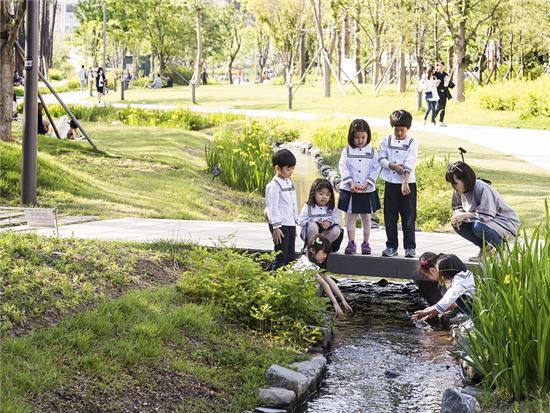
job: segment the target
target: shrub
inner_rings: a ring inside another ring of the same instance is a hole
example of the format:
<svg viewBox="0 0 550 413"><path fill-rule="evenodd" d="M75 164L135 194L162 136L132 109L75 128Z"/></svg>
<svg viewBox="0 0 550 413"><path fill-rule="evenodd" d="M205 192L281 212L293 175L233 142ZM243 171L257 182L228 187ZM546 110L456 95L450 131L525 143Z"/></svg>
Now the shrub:
<svg viewBox="0 0 550 413"><path fill-rule="evenodd" d="M308 323L320 324L326 300L316 296L316 283L311 275L283 269L275 274L262 271L259 261L227 249L208 250L199 246L189 256L188 269L178 283L178 288L188 301L196 303L211 303L220 309L226 321L271 334L275 337L289 343L297 344L310 343L316 340L318 333L307 328Z"/></svg>
<svg viewBox="0 0 550 413"><path fill-rule="evenodd" d="M51 80L60 81L60 80L64 80L64 76L62 71L57 69L50 69L48 73L50 81Z"/></svg>
<svg viewBox="0 0 550 413"><path fill-rule="evenodd" d="M205 158L208 170L218 167L221 171L220 179L227 185L233 188L249 191L256 191L263 193L273 174L271 142L278 140L276 135L272 135L272 131L262 126L257 122L253 121L245 124L234 124L226 125L215 133L214 144L205 146Z"/></svg>
<svg viewBox="0 0 550 413"><path fill-rule="evenodd" d="M527 107L521 114L520 117L523 119L531 117L538 117L542 116L546 117L550 117L550 94L544 94L538 95L534 93L529 93Z"/></svg>
<svg viewBox="0 0 550 413"><path fill-rule="evenodd" d="M476 276L476 293L472 305L474 329L470 334L470 340L462 344L470 362L484 377L484 383L489 387L496 389L497 393L519 400L531 396L539 397L550 392L550 276L550 217L546 201L546 221L536 229L530 238L525 232L521 241L516 239L509 251L500 250L496 256L487 257L482 268L483 273Z"/></svg>
<svg viewBox="0 0 550 413"><path fill-rule="evenodd" d="M80 88L80 82L79 80L75 78L72 78L68 80L67 85L68 89L71 90L79 90Z"/></svg>
<svg viewBox="0 0 550 413"><path fill-rule="evenodd" d="M184 66L169 65L165 70L164 74L165 76L169 75L173 80L174 84L181 85L188 85L195 71L191 68L183 67Z"/></svg>

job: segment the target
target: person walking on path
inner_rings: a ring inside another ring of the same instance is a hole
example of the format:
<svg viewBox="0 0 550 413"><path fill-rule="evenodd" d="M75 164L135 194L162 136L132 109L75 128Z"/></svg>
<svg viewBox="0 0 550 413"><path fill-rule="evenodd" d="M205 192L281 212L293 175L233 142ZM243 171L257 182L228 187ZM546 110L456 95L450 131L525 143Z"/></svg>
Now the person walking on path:
<svg viewBox="0 0 550 413"><path fill-rule="evenodd" d="M363 231L363 241L361 245L361 253L365 255L371 254L371 247L369 243L371 226L371 215L381 208L378 192L375 183L379 169L377 152L370 143L372 138L370 127L364 119L356 119L351 122L348 132L348 145L342 150L339 163L339 169L342 180L340 186L340 193L338 208L346 213L346 227L349 241L345 249L345 254L354 254L358 251L355 241L357 217L361 219Z"/></svg>
<svg viewBox="0 0 550 413"><path fill-rule="evenodd" d="M417 212L417 199L415 169L415 165L418 155L418 143L407 134L412 124L412 115L404 110L396 110L390 116L390 123L394 130L394 134L389 136L381 142L379 152L379 161L381 168L381 178L385 181L384 202L384 220L387 240L386 249L382 252L382 256L393 257L398 255L398 236L397 223L400 215L403 232L403 240L405 251L405 257L412 258L416 255L415 225Z"/></svg>
<svg viewBox="0 0 550 413"><path fill-rule="evenodd" d="M80 84L80 91L83 92L86 85L87 77L87 72L83 64L81 67L81 68L78 73L78 77Z"/></svg>
<svg viewBox="0 0 550 413"><path fill-rule="evenodd" d="M104 91L106 84L106 78L102 67L99 67L97 71L96 82L96 88L98 96L98 103L101 104L101 100L104 93Z"/></svg>
<svg viewBox="0 0 550 413"><path fill-rule="evenodd" d="M454 191L452 201L453 212L451 218L453 229L462 237L479 247L480 251L478 255L470 258L470 261L479 262L484 252L503 245L507 239L514 238L518 233L520 221L514 210L507 204L499 193L489 184L478 178L472 168L464 162L459 161L449 165L444 179L451 184Z"/></svg>
<svg viewBox="0 0 550 413"><path fill-rule="evenodd" d="M292 152L287 149L282 149L274 153L272 160L275 171L275 175L271 181L267 184L265 192L265 199L270 232L271 232L274 245L274 250L277 254L272 266L273 271L295 260L295 249L296 225L298 217L296 192L294 184L290 178L294 171L296 163L296 159Z"/></svg>
<svg viewBox="0 0 550 413"><path fill-rule="evenodd" d="M427 117L431 112L431 122L434 126L436 123L436 106L439 99L439 94L437 88L440 82L439 80L435 78L434 73L435 70L433 66L430 66L425 72L419 82L418 81L417 89L419 92L423 92L427 105L427 109L424 116L424 124L426 124Z"/></svg>
<svg viewBox="0 0 550 413"><path fill-rule="evenodd" d="M451 99L451 95L449 89L454 87L454 83L452 82L449 75L445 70L444 62L440 61L436 63L435 68L436 70L434 74L435 78L440 82L437 86L437 90L439 98L437 102L435 118L439 115L439 125L443 127L447 126L444 122L447 99Z"/></svg>

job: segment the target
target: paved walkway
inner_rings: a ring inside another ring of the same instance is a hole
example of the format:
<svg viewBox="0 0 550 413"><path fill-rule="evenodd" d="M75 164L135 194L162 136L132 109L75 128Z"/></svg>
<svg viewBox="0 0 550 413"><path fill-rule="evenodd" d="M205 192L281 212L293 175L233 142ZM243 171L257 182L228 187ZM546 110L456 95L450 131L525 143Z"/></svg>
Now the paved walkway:
<svg viewBox="0 0 550 413"><path fill-rule="evenodd" d="M231 222L187 220L131 218L121 218L70 225L59 226L59 236L67 238L91 239L113 241L142 242L153 242L161 240L180 242L191 242L206 246L224 245L241 249L265 251L272 251L273 246L266 223ZM475 255L478 251L476 247L455 234L417 232L416 236L417 240L417 254L427 251L453 253L466 261L468 257ZM385 231L373 228L370 242L373 248L373 256L380 256L382 251L385 247ZM35 231L43 235L55 236L55 231L51 229L42 229ZM297 249L301 248L301 242L297 237ZM342 251L347 242L347 237L343 241ZM401 232L398 239L402 240ZM403 256L402 249L399 254Z"/></svg>
<svg viewBox="0 0 550 413"><path fill-rule="evenodd" d="M550 131L527 129L506 128L458 124L449 126L445 128L424 125L417 121L412 127L416 130L429 131L466 140L473 143L510 155L515 156L550 172ZM211 113L218 112L240 114L252 117L269 118L282 118L304 120L314 120L324 116L311 113L292 111L237 109L226 107L207 107L190 105L188 109L196 112ZM95 106L96 103L83 100L88 94L80 92L66 92L60 94L66 103L75 103L84 105ZM134 104L114 103L113 107L135 107L166 110L177 108L173 105L143 104ZM388 119L365 117L372 126L388 127ZM55 96L48 94L44 96L47 103L55 103Z"/></svg>

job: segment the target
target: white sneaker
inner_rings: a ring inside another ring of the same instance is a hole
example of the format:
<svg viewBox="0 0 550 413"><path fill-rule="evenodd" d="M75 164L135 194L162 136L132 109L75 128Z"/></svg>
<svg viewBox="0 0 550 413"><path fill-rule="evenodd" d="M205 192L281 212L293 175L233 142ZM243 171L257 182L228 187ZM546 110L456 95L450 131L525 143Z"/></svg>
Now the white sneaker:
<svg viewBox="0 0 550 413"><path fill-rule="evenodd" d="M444 123L442 122L441 121L439 126L442 127L446 127L448 126Z"/></svg>

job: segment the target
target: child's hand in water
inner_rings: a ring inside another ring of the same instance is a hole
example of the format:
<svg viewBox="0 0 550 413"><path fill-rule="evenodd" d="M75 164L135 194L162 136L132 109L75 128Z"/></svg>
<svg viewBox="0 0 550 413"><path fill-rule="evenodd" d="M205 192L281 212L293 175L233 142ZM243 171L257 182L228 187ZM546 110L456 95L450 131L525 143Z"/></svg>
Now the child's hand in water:
<svg viewBox="0 0 550 413"><path fill-rule="evenodd" d="M339 304L337 303L335 303L333 304L335 312L339 319L344 317L344 313L341 308Z"/></svg>
<svg viewBox="0 0 550 413"><path fill-rule="evenodd" d="M426 320L433 317L437 315L437 311L428 307L427 309L421 310L416 311L411 317L412 320Z"/></svg>
<svg viewBox="0 0 550 413"><path fill-rule="evenodd" d="M351 307L347 302L347 301L344 300L342 304L344 307L344 309L346 312L353 313L353 311Z"/></svg>

